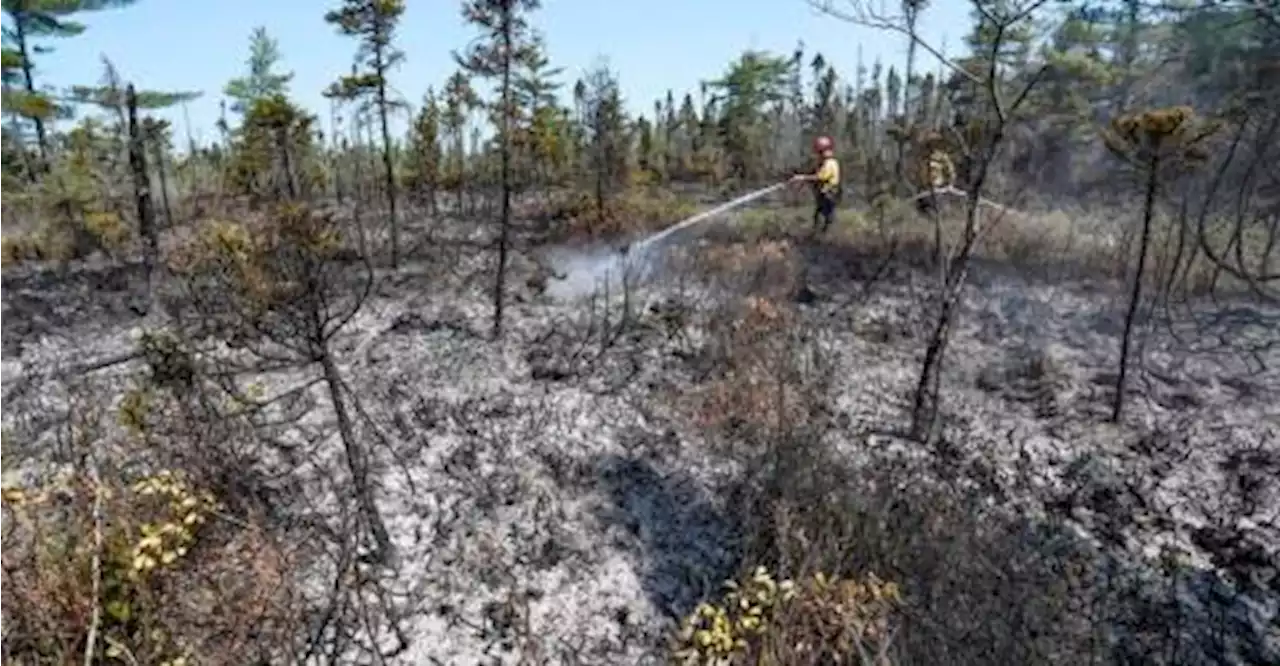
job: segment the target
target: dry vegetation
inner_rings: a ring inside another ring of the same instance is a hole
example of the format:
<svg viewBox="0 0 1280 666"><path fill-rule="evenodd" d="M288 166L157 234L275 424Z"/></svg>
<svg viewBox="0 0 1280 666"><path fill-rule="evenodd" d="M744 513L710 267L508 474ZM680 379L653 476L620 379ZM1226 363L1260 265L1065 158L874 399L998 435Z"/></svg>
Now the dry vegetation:
<svg viewBox="0 0 1280 666"><path fill-rule="evenodd" d="M1128 1L1102 12L1068 2L976 2L966 57L948 61L914 34L923 1L887 15L856 2L811 2L833 17L897 33L911 44L906 70L856 67L847 82L819 55L746 52L709 84L704 107L670 94L644 116L628 114L617 75L598 65L561 98L530 0L469 0L462 8L479 35L457 58L460 70L413 110L407 138L391 137L401 1L343 0L325 20L360 43L355 68L325 92L333 103L329 137L289 96L290 79L266 30L253 34L250 74L228 83L221 141L174 150L170 127L148 113L195 99L195 93L137 90L107 62L102 84L45 94L24 63L46 57L38 41L79 34L69 17L96 4L5 0L4 186L3 661L14 664L896 664L1255 664L1280 662L1280 265L1280 108L1275 63L1280 24L1267 3L1242 1L1185 9ZM623 263L609 244L630 243L712 203L800 168L816 133L836 136L849 190L836 228L815 236L804 192L786 191ZM75 103L100 110L69 126L57 107ZM493 139L468 142L477 119L495 124Z"/></svg>

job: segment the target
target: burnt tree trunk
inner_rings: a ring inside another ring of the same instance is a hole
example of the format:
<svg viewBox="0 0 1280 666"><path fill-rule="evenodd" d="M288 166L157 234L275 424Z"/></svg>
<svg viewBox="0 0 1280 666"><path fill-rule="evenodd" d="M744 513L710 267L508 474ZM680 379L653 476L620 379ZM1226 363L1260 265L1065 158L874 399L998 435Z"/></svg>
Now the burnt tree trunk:
<svg viewBox="0 0 1280 666"><path fill-rule="evenodd" d="M144 242L144 263L146 283L146 290L142 313L149 309L153 273L159 252L158 243L158 230L156 229L147 168L144 137L138 120L136 91L133 85L129 84L126 89L127 126L129 139L128 155L134 190L139 233Z"/></svg>
<svg viewBox="0 0 1280 666"><path fill-rule="evenodd" d="M501 208L501 217L498 242L498 262L495 279L494 296L493 336L496 340L502 336L506 274L511 210L511 156L510 141L511 109L511 80L513 35L512 14L513 10L510 4L504 4L502 11L502 40L503 44L502 65L501 178L502 197Z"/></svg>
<svg viewBox="0 0 1280 666"><path fill-rule="evenodd" d="M939 306L934 326L927 344L913 399L911 431L915 438L928 442L935 441L939 433L940 392L941 374L959 304L961 300L974 246L976 244L982 192L984 188L988 169L995 156L1002 133L998 129L982 157L974 179L969 188L968 207L962 240L954 258L949 261L941 256L940 281Z"/></svg>
<svg viewBox="0 0 1280 666"><path fill-rule="evenodd" d="M329 156L329 160L333 190L338 206L342 206L344 202L344 195L340 161L337 156L350 153L344 143L346 138L341 138L337 100L331 99L330 104L331 150ZM337 154L332 150L337 148Z"/></svg>
<svg viewBox="0 0 1280 666"><path fill-rule="evenodd" d="M36 95L32 62L30 56L31 45L28 43L27 24L30 19L26 12L14 12L14 33L22 64L23 84L27 94ZM47 131L43 118L34 115L31 119L37 136L37 141L40 158L38 166L39 173L43 174L49 168L48 143Z"/></svg>
<svg viewBox="0 0 1280 666"><path fill-rule="evenodd" d="M277 190L280 196L286 200L293 201L298 199L298 186L294 167L291 156L289 136L290 129L288 125L275 128L275 133L278 155L280 162L280 172L277 178Z"/></svg>
<svg viewBox="0 0 1280 666"><path fill-rule="evenodd" d="M949 343L951 329L955 316L955 310L960 295L950 293L949 289L942 296L942 301L925 351L925 355L913 397L912 424L912 436L922 441L931 441L936 438L940 404L940 384L942 367L945 353Z"/></svg>
<svg viewBox="0 0 1280 666"><path fill-rule="evenodd" d="M168 190L168 182L166 164L164 157L164 147L157 141L153 141L152 146L159 183L163 213L166 228L171 228L174 224L171 205Z"/></svg>
<svg viewBox="0 0 1280 666"><path fill-rule="evenodd" d="M1148 170L1145 191L1142 223L1139 242L1139 252L1123 329L1115 393L1113 398L1111 420L1118 423L1122 417L1134 326L1142 295L1143 280L1148 256L1155 201L1158 188L1159 157L1153 154L1147 165Z"/></svg>
<svg viewBox="0 0 1280 666"><path fill-rule="evenodd" d="M375 67L378 75L377 96L381 135L383 146L382 156L385 180L387 201L389 209L390 221L391 265L392 269L398 268L400 247L397 208L397 190L394 173L393 149L389 130L388 111L388 104L386 92L386 65L381 49L375 55Z"/></svg>
<svg viewBox="0 0 1280 666"><path fill-rule="evenodd" d="M326 385L333 407L337 424L355 491L357 504L370 532L377 550L375 556L378 563L388 563L394 555L393 545L385 524L377 507L369 474L370 465L365 451L357 440L346 402L341 375L328 350L321 344L320 361Z"/></svg>

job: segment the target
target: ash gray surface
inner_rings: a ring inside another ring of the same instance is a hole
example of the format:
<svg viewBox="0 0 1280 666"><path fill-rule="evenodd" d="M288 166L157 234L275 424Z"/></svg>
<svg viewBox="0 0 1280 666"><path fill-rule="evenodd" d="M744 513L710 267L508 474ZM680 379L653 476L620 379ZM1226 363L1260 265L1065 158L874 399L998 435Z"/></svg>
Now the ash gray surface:
<svg viewBox="0 0 1280 666"><path fill-rule="evenodd" d="M655 326L628 331L603 354L581 351L592 343L584 332L594 304L553 300L518 288L505 342L489 341L486 260L472 256L463 260L465 278L448 282L413 265L389 281L351 324L337 346L349 380L394 445L382 454L380 501L402 552L394 586L410 601L409 650L397 658L404 664L515 663L513 608L526 608L542 658L555 662L635 663L659 649L675 618L711 592L735 564L732 512L716 491L735 471L709 454L695 433L676 427L658 393L688 391L693 373ZM1265 345L1275 337L1277 312L1241 305L1223 319L1221 306L1167 328L1154 322L1126 424L1115 426L1103 422L1118 343L1119 299L1103 287L1033 284L1006 277L978 277L952 345L945 389L951 464L975 470L995 500L1032 514L1056 512L1089 538L1120 554L1155 561L1169 545L1186 551L1195 570L1216 570L1237 589L1251 590L1236 610L1241 628L1222 658L1244 663L1280 655L1277 635L1277 513L1280 509L1280 356ZM836 431L830 441L853 460L891 448L887 435L858 440L854 433L900 428L922 349L921 277L905 274L876 287L863 304L845 297L855 289L829 276L847 268L818 265L811 276L821 298L801 308L826 355L837 363ZM43 379L54 369L126 352L137 320L128 310L121 280L87 272L68 278L5 276L3 376L6 426L54 408L61 398L59 378ZM638 293L638 312L667 298L698 309L693 291L658 293ZM1181 591L1194 614L1207 583L1193 576ZM319 395L309 426L323 431L331 417ZM101 379L123 390L125 369L113 369ZM288 387L301 377L266 379L269 387ZM1253 339L1252 353L1236 351Z"/></svg>

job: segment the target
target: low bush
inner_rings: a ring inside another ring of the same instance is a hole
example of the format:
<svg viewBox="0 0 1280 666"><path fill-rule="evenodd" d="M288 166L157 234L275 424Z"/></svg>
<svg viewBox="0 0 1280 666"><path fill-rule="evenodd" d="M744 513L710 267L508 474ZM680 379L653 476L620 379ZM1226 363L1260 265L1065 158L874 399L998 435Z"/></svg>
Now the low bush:
<svg viewBox="0 0 1280 666"><path fill-rule="evenodd" d="M910 452L911 442L853 433L836 427L831 370L821 338L788 301L769 297L776 278L720 309L701 313L706 333L697 352L713 370L695 378L694 401L686 391L675 401L708 441L710 449L736 472L723 488L725 506L732 506L740 535L738 561L771 564L775 576L794 581L787 610L752 611L733 598L701 608L679 637L676 655L693 663L856 664L915 663L987 664L995 654L1002 663L1077 664L1083 655L1107 655L1098 637L1111 613L1100 600L1097 555L1060 526L1032 521L987 501L988 493L966 465L942 470ZM769 264L770 245L719 250L723 273L741 275L746 264ZM766 635L743 633L756 616L768 618ZM753 578L736 583L740 592L771 585ZM875 571L894 585L869 577Z"/></svg>
<svg viewBox="0 0 1280 666"><path fill-rule="evenodd" d="M50 484L32 488L6 487L3 492L6 525L3 586L6 663L20 664L68 664L88 661L112 664L240 664L259 659L274 661L286 657L303 620L292 603L294 567L289 554L254 524L224 516L217 500L178 472L162 471L127 483L96 481L88 474L64 474Z"/></svg>
<svg viewBox="0 0 1280 666"><path fill-rule="evenodd" d="M693 202L684 200L665 190L657 188L633 188L608 197L602 210L593 194L580 191L567 193L556 198L542 215L553 220L549 234L551 241L590 240L607 241L657 231L696 213L699 209Z"/></svg>
<svg viewBox="0 0 1280 666"><path fill-rule="evenodd" d="M112 212L94 212L86 214L84 222L85 229L94 239L99 247L109 253L113 254L125 248L126 244L134 239L134 231L119 214Z"/></svg>
<svg viewBox="0 0 1280 666"><path fill-rule="evenodd" d="M896 584L883 582L872 573L863 578L840 579L817 573L797 583L791 580L776 581L765 567L758 567L748 576L726 582L726 594L715 603L703 603L682 622L674 647L675 661L691 666L750 664L785 664L791 666L830 664L862 664L869 666L888 664L888 654L897 621L897 610L901 597Z"/></svg>
<svg viewBox="0 0 1280 666"><path fill-rule="evenodd" d="M31 261L68 261L82 258L97 250L102 250L109 254L114 254L124 250L134 237L133 231L119 215L108 212L87 213L84 218L73 223L64 219L43 222L30 231L7 234L0 243L0 256L6 266Z"/></svg>

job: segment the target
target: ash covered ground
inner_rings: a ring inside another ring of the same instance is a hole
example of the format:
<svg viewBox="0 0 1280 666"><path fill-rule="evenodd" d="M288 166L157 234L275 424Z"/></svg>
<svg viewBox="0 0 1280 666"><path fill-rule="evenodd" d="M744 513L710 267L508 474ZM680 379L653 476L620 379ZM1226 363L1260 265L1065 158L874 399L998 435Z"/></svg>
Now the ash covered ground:
<svg viewBox="0 0 1280 666"><path fill-rule="evenodd" d="M694 280L672 279L633 289L634 320L615 335L601 336L605 306L601 298L556 298L532 287L533 264L517 260L505 341L489 339L489 257L463 248L446 259L417 260L386 279L336 343L347 379L392 445L381 450L378 499L400 551L394 578L409 647L394 660L410 664L516 663L521 655L550 663L639 663L657 657L676 621L738 567L738 519L723 490L740 471L717 455L671 407L700 380L689 349L700 337L705 302L716 298ZM1092 543L1126 561L1155 563L1167 545L1185 550L1196 575L1179 592L1190 617L1203 612L1203 597L1232 592L1230 633L1218 649L1178 663L1263 663L1280 655L1277 513L1280 509L1280 357L1273 348L1280 312L1249 304L1209 303L1150 319L1130 411L1123 426L1105 423L1125 302L1116 284L1030 281L994 267L979 267L969 287L944 382L947 446L929 450L900 438L928 324L923 305L929 275L895 268L869 286L866 268L817 244L804 246L812 295L795 308L834 371L833 406L824 442L853 464L879 455L928 460L969 478L990 500L1032 516L1054 515ZM49 371L127 352L139 319L128 311L130 279L116 270L81 266L65 277L37 271L7 272L3 289L5 421L56 407L65 380ZM318 391L311 412L297 427L331 432L331 411ZM663 325L659 314L672 306L693 312L679 336ZM129 368L98 370L98 379L125 390ZM269 392L298 384L303 374L264 377Z"/></svg>

